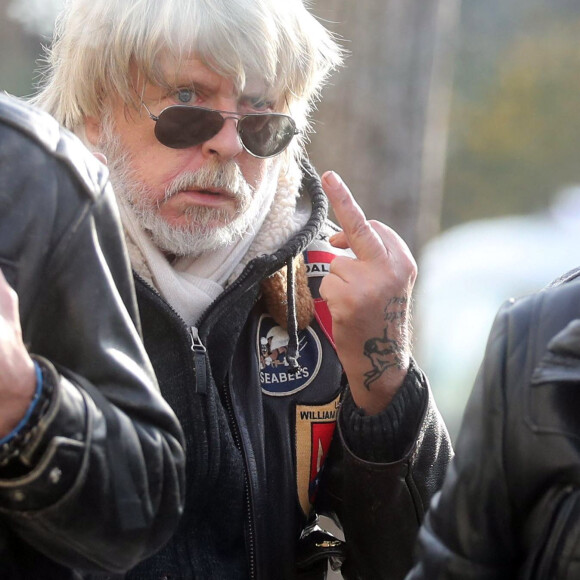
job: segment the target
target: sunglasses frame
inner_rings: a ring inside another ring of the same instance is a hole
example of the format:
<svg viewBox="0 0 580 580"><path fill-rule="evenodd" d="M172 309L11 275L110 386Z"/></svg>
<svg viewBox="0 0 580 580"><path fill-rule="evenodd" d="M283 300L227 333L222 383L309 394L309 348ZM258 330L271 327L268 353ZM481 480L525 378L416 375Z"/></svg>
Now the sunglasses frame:
<svg viewBox="0 0 580 580"><path fill-rule="evenodd" d="M239 140L244 150L254 157L261 159L265 159L273 157L280 154L287 149L294 137L300 133L296 126L294 119L288 115L281 113L270 112L264 113L250 113L246 114L203 107L192 105L170 105L166 107L157 115L153 114L144 102L140 101L151 119L156 123L160 120L161 116L168 110L183 109L192 109L220 114L224 122L229 119L234 119L236 122L236 129ZM293 131L287 145L281 150L269 155L259 155L251 151L246 145L243 140L243 132L240 131L240 123L246 118L262 116L281 117L289 120ZM223 123L221 128L213 135L207 139L195 145L191 145L190 148L199 145L212 138L219 133L223 127ZM169 148L176 149L182 149L178 147L172 147L160 141L156 133L156 137L161 144ZM183 149L189 148L185 146Z"/></svg>

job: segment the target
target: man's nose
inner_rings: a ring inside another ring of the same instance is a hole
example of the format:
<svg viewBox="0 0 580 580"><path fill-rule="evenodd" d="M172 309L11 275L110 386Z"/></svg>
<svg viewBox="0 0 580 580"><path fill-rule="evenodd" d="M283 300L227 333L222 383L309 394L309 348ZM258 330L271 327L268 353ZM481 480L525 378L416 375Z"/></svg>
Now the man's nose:
<svg viewBox="0 0 580 580"><path fill-rule="evenodd" d="M222 127L218 133L202 144L202 150L205 155L218 155L220 158L227 159L233 158L243 151L243 147L237 129L237 119L234 117L228 117L226 116Z"/></svg>

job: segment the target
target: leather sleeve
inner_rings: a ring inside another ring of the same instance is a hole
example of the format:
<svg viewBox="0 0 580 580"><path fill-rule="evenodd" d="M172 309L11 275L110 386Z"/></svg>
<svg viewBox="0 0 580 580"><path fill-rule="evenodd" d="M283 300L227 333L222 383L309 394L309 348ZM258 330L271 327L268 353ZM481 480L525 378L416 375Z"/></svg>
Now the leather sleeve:
<svg viewBox="0 0 580 580"><path fill-rule="evenodd" d="M580 372L578 274L578 269L536 294L507 302L498 313L490 334L484 360L466 408L458 438L457 451L440 494L436 496L419 535L417 564L408 580L429 579L548 578L577 578L580 528L577 524L580 511L580 478L578 474L578 420Z"/></svg>
<svg viewBox="0 0 580 580"><path fill-rule="evenodd" d="M345 533L347 557L342 569L343 576L348 579L401 579L411 567L413 548L418 530L431 497L441 485L452 452L447 431L433 401L425 376L413 363L404 385L385 416L351 418L347 421L341 416L338 423L339 438L335 440L325 467L325 490L321 497L321 510L336 513ZM365 452L363 444L373 448Z"/></svg>
<svg viewBox="0 0 580 580"><path fill-rule="evenodd" d="M25 542L63 565L93 570L124 571L157 550L170 538L181 514L184 491L184 461L181 430L175 416L161 396L138 333L136 302L112 191L102 167L69 136L39 123L46 131L41 144L5 128L0 140L0 162L4 167L21 166L4 179L0 213L0 260L19 296L23 335L30 352L42 358L54 385L51 403L23 454L30 462L22 473L9 477L0 472L0 514L4 523Z"/></svg>
<svg viewBox="0 0 580 580"><path fill-rule="evenodd" d="M511 508L504 466L505 399L505 381L510 331L505 307L497 316L490 334L484 360L477 377L466 408L456 447L456 453L441 491L435 497L419 535L417 564L406 580L457 579L469 578L475 580L515 577L513 566L514 550L512 535ZM520 344L518 349L525 350L525 344Z"/></svg>

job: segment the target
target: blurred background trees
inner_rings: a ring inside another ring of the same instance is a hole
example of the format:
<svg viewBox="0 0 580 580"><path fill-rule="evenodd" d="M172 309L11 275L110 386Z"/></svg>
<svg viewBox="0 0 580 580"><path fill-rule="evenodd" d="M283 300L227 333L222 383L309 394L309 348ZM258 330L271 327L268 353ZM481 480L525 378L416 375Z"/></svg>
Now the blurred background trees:
<svg viewBox="0 0 580 580"><path fill-rule="evenodd" d="M356 0L315 0L313 10L333 31L346 40L343 44L347 50L346 66L332 80L332 86L327 89L316 116L317 133L313 135L309 150L313 161L320 169L337 168L368 214L395 227L414 252L438 232L442 197L452 80L454 48L460 0Z"/></svg>
<svg viewBox="0 0 580 580"><path fill-rule="evenodd" d="M453 104L450 122L450 146L448 154L442 221L443 229L468 220L512 213L524 213L545 208L561 187L579 180L578 154L580 142L580 45L580 3L569 0L512 0L508 2L464 0L456 66Z"/></svg>

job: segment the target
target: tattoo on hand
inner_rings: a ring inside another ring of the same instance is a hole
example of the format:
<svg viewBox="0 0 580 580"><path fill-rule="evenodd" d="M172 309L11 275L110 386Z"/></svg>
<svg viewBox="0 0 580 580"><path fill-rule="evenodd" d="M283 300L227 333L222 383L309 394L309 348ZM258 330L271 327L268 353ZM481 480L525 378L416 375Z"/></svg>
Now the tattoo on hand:
<svg viewBox="0 0 580 580"><path fill-rule="evenodd" d="M406 332L400 332L404 331L407 318L407 297L392 297L385 308L384 315L384 319L386 323L382 337L367 340L364 347L364 355L368 357L372 363L373 369L365 374L364 386L370 391L370 385L375 381L380 378L387 369L394 367L401 369L404 367L403 360L404 347L406 343ZM389 324L397 326L396 334L400 337L399 341L388 337Z"/></svg>

